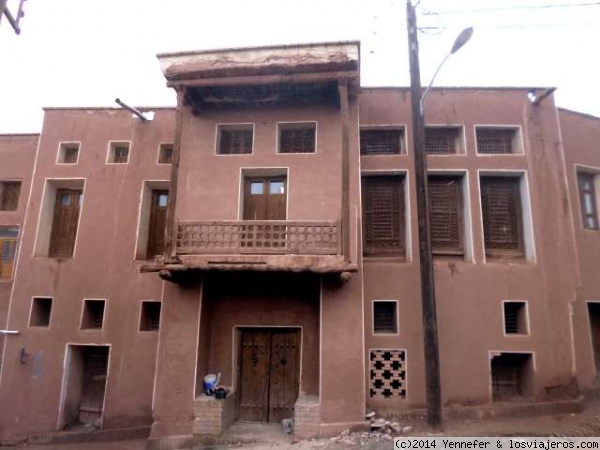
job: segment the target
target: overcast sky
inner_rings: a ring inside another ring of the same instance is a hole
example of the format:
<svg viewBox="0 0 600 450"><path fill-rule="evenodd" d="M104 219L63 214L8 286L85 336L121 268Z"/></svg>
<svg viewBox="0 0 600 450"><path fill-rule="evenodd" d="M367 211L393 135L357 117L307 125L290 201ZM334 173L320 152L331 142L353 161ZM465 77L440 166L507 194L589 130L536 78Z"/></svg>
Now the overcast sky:
<svg viewBox="0 0 600 450"><path fill-rule="evenodd" d="M0 133L40 132L44 106L114 106L115 96L133 105L174 106L174 93L167 89L155 55L160 52L262 45L357 39L361 41L361 81L363 86L405 86L409 84L405 12L405 0L151 0L28 0L25 4L26 15L21 21L22 33L17 37L4 17L0 23ZM461 29L470 26L476 28L472 40L448 61L436 80L435 86L557 86L556 96L558 105L600 117L600 0L421 0L419 7L420 45L422 83L426 85ZM15 10L19 0L9 0L8 6Z"/></svg>

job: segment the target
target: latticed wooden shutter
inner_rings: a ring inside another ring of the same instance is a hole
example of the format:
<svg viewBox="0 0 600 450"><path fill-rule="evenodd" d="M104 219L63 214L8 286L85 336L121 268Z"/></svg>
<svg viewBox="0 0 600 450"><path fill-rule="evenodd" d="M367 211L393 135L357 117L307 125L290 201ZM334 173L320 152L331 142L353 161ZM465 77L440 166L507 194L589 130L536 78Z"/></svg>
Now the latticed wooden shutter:
<svg viewBox="0 0 600 450"><path fill-rule="evenodd" d="M486 253L490 254L502 254L523 255L523 247L521 207L519 184L519 178L503 177L481 177L481 194L484 234Z"/></svg>
<svg viewBox="0 0 600 450"><path fill-rule="evenodd" d="M280 153L315 153L315 129L305 128L307 129L282 129L280 133Z"/></svg>
<svg viewBox="0 0 600 450"><path fill-rule="evenodd" d="M442 176L431 176L429 180L428 188L429 192L430 208L430 229L432 248L435 254L455 254L459 255L464 254L463 245L463 230L461 184L460 177Z"/></svg>
<svg viewBox="0 0 600 450"><path fill-rule="evenodd" d="M404 191L402 176L370 176L363 178L363 219L364 251L365 255L391 254L396 255L404 255L405 251Z"/></svg>
<svg viewBox="0 0 600 450"><path fill-rule="evenodd" d="M360 130L360 151L361 155L377 155L400 154L402 148L401 144L402 134L402 130L384 130Z"/></svg>
<svg viewBox="0 0 600 450"><path fill-rule="evenodd" d="M513 142L515 130L511 129L477 129L476 133L477 143L477 152L484 154L507 154L514 153Z"/></svg>
<svg viewBox="0 0 600 450"><path fill-rule="evenodd" d="M248 154L252 153L253 130L221 130L219 149L219 154Z"/></svg>
<svg viewBox="0 0 600 450"><path fill-rule="evenodd" d="M456 144L455 146L457 130L452 128L427 128L425 132L425 149L427 154L451 154L456 153Z"/></svg>

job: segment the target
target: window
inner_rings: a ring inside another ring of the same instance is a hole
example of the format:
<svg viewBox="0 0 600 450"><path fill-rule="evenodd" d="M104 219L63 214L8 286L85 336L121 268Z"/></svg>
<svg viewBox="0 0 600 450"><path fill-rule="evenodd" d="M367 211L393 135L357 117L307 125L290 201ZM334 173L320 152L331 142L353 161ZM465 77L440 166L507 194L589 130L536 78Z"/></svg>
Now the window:
<svg viewBox="0 0 600 450"><path fill-rule="evenodd" d="M108 163L115 164L127 164L129 156L129 142L111 142L109 148L109 152Z"/></svg>
<svg viewBox="0 0 600 450"><path fill-rule="evenodd" d="M404 134L402 129L364 129L360 131L360 155L391 155L403 153L403 138Z"/></svg>
<svg viewBox="0 0 600 450"><path fill-rule="evenodd" d="M430 205L430 230L432 250L434 254L441 255L464 255L463 234L463 208L461 182L461 177L455 176L429 176L428 186Z"/></svg>
<svg viewBox="0 0 600 450"><path fill-rule="evenodd" d="M103 325L105 306L105 300L84 300L84 307L82 321L81 325L81 329L102 329Z"/></svg>
<svg viewBox="0 0 600 450"><path fill-rule="evenodd" d="M0 227L0 272L0 279L9 279L12 277L16 253L17 248L18 234L19 230L15 227Z"/></svg>
<svg viewBox="0 0 600 450"><path fill-rule="evenodd" d="M164 247L167 209L169 194L168 190L152 190L152 194L149 225L147 251L146 256L149 258L163 254Z"/></svg>
<svg viewBox="0 0 600 450"><path fill-rule="evenodd" d="M170 144L161 144L159 147L159 153L158 164L172 164L172 160L173 146Z"/></svg>
<svg viewBox="0 0 600 450"><path fill-rule="evenodd" d="M159 330L160 324L161 302L155 301L142 301L142 307L140 320L140 324L139 331L154 331Z"/></svg>
<svg viewBox="0 0 600 450"><path fill-rule="evenodd" d="M373 301L373 330L374 334L395 334L398 332L397 313L397 301Z"/></svg>
<svg viewBox="0 0 600 450"><path fill-rule="evenodd" d="M18 202L20 194L21 186L21 181L0 182L0 211L16 211L18 207Z"/></svg>
<svg viewBox="0 0 600 450"><path fill-rule="evenodd" d="M222 155L243 154L251 154L253 146L253 124L247 125L223 125L218 127L217 153Z"/></svg>
<svg viewBox="0 0 600 450"><path fill-rule="evenodd" d="M519 147L519 143L517 139L518 133L518 128L503 128L477 127L476 130L477 152L481 154L505 154L522 153Z"/></svg>
<svg viewBox="0 0 600 450"><path fill-rule="evenodd" d="M32 306L29 325L31 327L49 327L51 315L53 299L49 297L34 297L32 300Z"/></svg>
<svg viewBox="0 0 600 450"><path fill-rule="evenodd" d="M405 224L404 201L404 190L403 177L395 175L385 175L383 176L364 176L362 180L364 252L365 256L385 255L396 256L405 256Z"/></svg>
<svg viewBox="0 0 600 450"><path fill-rule="evenodd" d="M425 149L427 154L432 155L439 155L454 154L459 152L459 142L460 128L454 127L427 127L425 130Z"/></svg>
<svg viewBox="0 0 600 450"><path fill-rule="evenodd" d="M369 353L369 364L370 386L369 393L370 397L389 399L396 397L402 399L406 398L407 385L406 380L407 362L406 351L399 349L395 350L387 349L371 349Z"/></svg>
<svg viewBox="0 0 600 450"><path fill-rule="evenodd" d="M524 335L528 334L528 329L526 307L526 302L521 302L512 301L510 302L503 302L504 324L504 330L505 334L517 334Z"/></svg>
<svg viewBox="0 0 600 450"><path fill-rule="evenodd" d="M486 256L519 257L524 255L523 231L520 189L520 179L515 177L500 177L486 176L481 178L481 193L482 215Z"/></svg>
<svg viewBox="0 0 600 450"><path fill-rule="evenodd" d="M500 353L492 357L491 363L492 393L494 401L504 401L527 397L533 394L533 361L532 354L524 353Z"/></svg>
<svg viewBox="0 0 600 450"><path fill-rule="evenodd" d="M83 191L76 189L57 189L56 194L56 200L54 206L54 211L48 256L53 257L61 257L68 258L72 257L74 248L78 225L79 214L83 195Z"/></svg>
<svg viewBox="0 0 600 450"><path fill-rule="evenodd" d="M289 124L278 124L279 134L279 153L315 153L316 145L316 123L293 123Z"/></svg>
<svg viewBox="0 0 600 450"><path fill-rule="evenodd" d="M599 229L598 218L598 211L596 193L596 186L594 174L586 173L578 173L577 176L578 180L580 204L583 224L584 228L588 229L597 230Z"/></svg>
<svg viewBox="0 0 600 450"><path fill-rule="evenodd" d="M77 164L78 160L79 150L79 143L61 143L59 149L58 162L62 164Z"/></svg>

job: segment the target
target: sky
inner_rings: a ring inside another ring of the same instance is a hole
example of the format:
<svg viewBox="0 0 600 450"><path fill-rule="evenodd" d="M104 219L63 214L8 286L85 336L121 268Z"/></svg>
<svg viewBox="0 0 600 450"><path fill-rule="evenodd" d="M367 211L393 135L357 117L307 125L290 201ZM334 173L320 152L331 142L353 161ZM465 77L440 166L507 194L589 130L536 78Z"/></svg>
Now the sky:
<svg viewBox="0 0 600 450"><path fill-rule="evenodd" d="M135 106L175 106L175 95L166 85L156 58L156 53L192 50L345 40L361 40L361 85L366 86L408 86L409 77L406 31L405 0L152 0L26 0L21 35L16 35L4 17L0 23L0 133L41 132L44 107L113 107L116 96ZM469 26L476 29L472 39L446 63L436 79L435 86L488 86L557 87L556 100L559 106L600 117L600 1L588 0L412 0L417 3L422 85L427 84L461 30ZM8 7L15 12L19 0L8 0Z"/></svg>

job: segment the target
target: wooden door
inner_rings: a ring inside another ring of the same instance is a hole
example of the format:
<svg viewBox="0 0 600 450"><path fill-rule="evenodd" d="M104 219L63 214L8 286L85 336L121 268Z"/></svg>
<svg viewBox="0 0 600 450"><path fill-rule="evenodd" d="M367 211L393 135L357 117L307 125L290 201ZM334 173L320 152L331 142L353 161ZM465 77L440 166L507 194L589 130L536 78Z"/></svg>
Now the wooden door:
<svg viewBox="0 0 600 450"><path fill-rule="evenodd" d="M49 249L49 256L54 257L72 257L77 231L80 206L82 198L82 190L58 189L56 197Z"/></svg>
<svg viewBox="0 0 600 450"><path fill-rule="evenodd" d="M239 392L238 400L239 404L239 420L243 421L264 422L278 422L285 418L293 418L293 408L298 396L299 388L299 330L291 329L282 329L266 330L242 330L240 338L239 374L238 380Z"/></svg>
<svg viewBox="0 0 600 450"><path fill-rule="evenodd" d="M148 236L147 257L150 258L163 253L164 247L167 208L168 202L168 190L153 190L152 193Z"/></svg>
<svg viewBox="0 0 600 450"><path fill-rule="evenodd" d="M243 216L244 220L286 220L286 179L282 177L275 177L273 178L247 178L245 181L244 204L244 212Z"/></svg>
<svg viewBox="0 0 600 450"><path fill-rule="evenodd" d="M85 348L83 356L83 372L81 398L79 409L79 422L84 423L92 423L97 419L102 418L106 382L108 363L108 347L94 346L90 346Z"/></svg>

